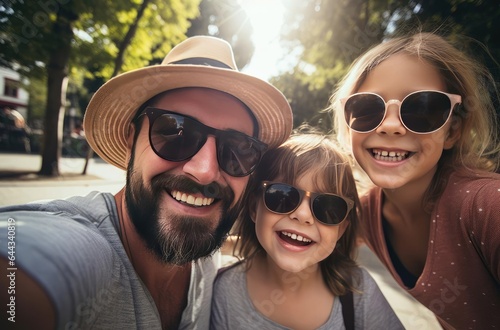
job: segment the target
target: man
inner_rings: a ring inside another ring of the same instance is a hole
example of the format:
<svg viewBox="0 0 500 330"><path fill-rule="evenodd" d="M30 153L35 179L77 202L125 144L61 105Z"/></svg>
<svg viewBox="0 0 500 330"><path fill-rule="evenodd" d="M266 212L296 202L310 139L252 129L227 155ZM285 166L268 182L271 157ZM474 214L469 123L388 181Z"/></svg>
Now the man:
<svg viewBox="0 0 500 330"><path fill-rule="evenodd" d="M94 192L85 197L75 197L62 201L8 207L1 210L1 240L15 235L15 255L2 243L1 257L9 261L16 260L7 267L14 269L6 284L14 277L15 295L4 298L7 303L14 297L16 325L25 321L35 328L77 329L81 328L134 329L207 329L209 322L211 287L216 268L209 257L220 247L240 208L240 200L251 173L267 148L276 147L287 139L293 126L291 110L284 96L276 89L264 81L237 71L231 48L225 41L212 37L201 36L188 39L173 48L161 64L125 73L110 80L97 91L88 106L84 120L85 133L91 147L107 162L127 171L126 186L115 195Z"/></svg>

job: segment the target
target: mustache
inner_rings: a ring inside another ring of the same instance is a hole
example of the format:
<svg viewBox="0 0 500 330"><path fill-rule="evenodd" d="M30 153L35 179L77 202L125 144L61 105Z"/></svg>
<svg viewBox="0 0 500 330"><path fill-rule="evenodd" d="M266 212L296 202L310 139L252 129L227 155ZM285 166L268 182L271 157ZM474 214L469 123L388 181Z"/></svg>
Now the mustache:
<svg viewBox="0 0 500 330"><path fill-rule="evenodd" d="M175 175L166 173L162 173L154 177L151 181L151 187L154 193L158 193L164 190L168 190L170 192L176 190L192 194L201 194L206 197L223 200L225 204L230 205L234 198L234 193L229 186L223 187L215 181L207 185L200 184L184 176Z"/></svg>

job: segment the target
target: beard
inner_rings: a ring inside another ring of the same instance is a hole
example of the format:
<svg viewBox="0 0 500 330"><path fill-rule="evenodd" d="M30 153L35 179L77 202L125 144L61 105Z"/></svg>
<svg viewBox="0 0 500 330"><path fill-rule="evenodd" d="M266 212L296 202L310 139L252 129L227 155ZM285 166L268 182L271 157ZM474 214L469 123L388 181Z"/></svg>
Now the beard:
<svg viewBox="0 0 500 330"><path fill-rule="evenodd" d="M216 183L208 185L201 185L183 176L179 176L163 173L153 178L150 187L146 187L139 172L134 169L134 151L132 153L127 172L127 182L125 192L125 197L128 213L137 232L151 252L160 260L166 263L182 265L197 259L210 256L215 251L221 247L225 239L241 209L241 205L239 201L234 207L230 208L235 196L229 187L222 187ZM162 209L160 205L163 193L177 190L189 193L198 193L203 192L205 196L215 198L215 202L221 204L221 214L215 227L210 219L192 216L169 214L168 210Z"/></svg>

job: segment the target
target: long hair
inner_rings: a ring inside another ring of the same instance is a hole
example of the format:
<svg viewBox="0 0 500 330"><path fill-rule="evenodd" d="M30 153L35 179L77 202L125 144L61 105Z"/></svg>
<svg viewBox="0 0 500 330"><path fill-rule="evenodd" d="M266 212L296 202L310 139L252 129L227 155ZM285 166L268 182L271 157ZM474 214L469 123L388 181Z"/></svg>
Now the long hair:
<svg viewBox="0 0 500 330"><path fill-rule="evenodd" d="M439 71L447 89L445 92L462 95L462 105L453 112L451 129L458 129L460 133L460 138L450 150L444 150L432 183L427 192L427 202L433 200L440 194L447 179L447 174L454 170L462 168L474 170L495 171L499 169L500 140L495 110L488 86L495 86L494 80L489 72L484 66L456 48L442 37L432 33L418 33L411 36L394 38L380 44L371 49L357 59L352 65L349 72L339 84L337 89L330 99L330 109L334 115L334 126L339 143L350 151L350 145L348 128L345 122L340 99L355 93L366 78L368 74L382 62L395 54L404 54L418 58L431 65ZM494 96L498 99L498 94L495 88Z"/></svg>
<svg viewBox="0 0 500 330"><path fill-rule="evenodd" d="M261 182L267 180L271 181L279 178L280 181L293 185L304 173L313 173L313 185L320 191L337 194L352 199L356 205L347 216L348 226L333 252L325 259L320 262L320 268L325 282L334 295L341 295L353 289L350 279L352 274L352 269L356 267L355 258L355 244L358 221L359 200L349 158L340 152L334 140L322 135L314 133L292 135L290 139L276 149L267 152L250 180L245 197L246 202L242 215L237 221L234 228L238 238L235 248L240 256L251 262L251 258L259 254L265 254L265 251L258 241L255 230L255 225L251 218L251 210L256 208L257 203L262 197Z"/></svg>

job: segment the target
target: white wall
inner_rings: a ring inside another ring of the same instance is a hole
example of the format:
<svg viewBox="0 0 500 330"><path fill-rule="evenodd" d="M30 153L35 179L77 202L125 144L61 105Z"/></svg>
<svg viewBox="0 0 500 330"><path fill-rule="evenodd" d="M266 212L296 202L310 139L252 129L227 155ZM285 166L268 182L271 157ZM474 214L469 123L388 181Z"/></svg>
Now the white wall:
<svg viewBox="0 0 500 330"><path fill-rule="evenodd" d="M0 67L0 104L4 104L4 102L16 104L16 110L20 112L23 116L23 117L27 119L27 108L28 104L29 96L26 90L22 88L19 88L17 98L12 97L4 95L5 82L5 78L17 81L21 81L20 75L15 71L5 68Z"/></svg>

